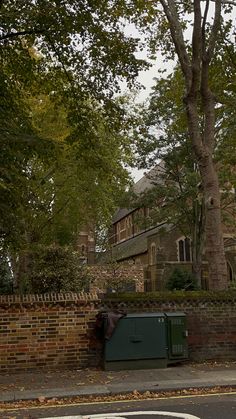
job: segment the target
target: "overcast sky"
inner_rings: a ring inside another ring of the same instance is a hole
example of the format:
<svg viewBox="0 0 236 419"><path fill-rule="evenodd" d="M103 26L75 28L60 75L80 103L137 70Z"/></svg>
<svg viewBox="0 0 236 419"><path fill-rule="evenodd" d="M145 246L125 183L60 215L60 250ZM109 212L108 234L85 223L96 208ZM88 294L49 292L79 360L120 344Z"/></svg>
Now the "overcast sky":
<svg viewBox="0 0 236 419"><path fill-rule="evenodd" d="M172 71L173 67L174 64L170 62L166 63L163 63L163 58L159 55L157 60L155 61L150 69L146 71L141 71L139 75L138 80L144 87L139 93L137 99L138 102L142 102L146 100L151 92L152 88L155 84L155 82L154 78L159 76L158 75L158 70L163 70L164 68L167 72L165 73L166 75ZM139 180L143 175L145 171L145 170L132 169L131 173L133 178L135 182ZM146 57L144 54L141 58ZM124 89L125 91L125 86Z"/></svg>

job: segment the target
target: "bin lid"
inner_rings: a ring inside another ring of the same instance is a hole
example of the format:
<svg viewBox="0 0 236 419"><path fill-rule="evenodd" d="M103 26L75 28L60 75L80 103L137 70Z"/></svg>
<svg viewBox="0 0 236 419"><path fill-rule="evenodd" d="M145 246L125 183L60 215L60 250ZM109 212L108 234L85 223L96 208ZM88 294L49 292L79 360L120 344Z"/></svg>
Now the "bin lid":
<svg viewBox="0 0 236 419"><path fill-rule="evenodd" d="M159 317L164 317L165 315L165 314L160 312L157 312L153 313L135 313L127 314L124 318L124 319L127 318L142 318Z"/></svg>
<svg viewBox="0 0 236 419"><path fill-rule="evenodd" d="M187 315L183 312L166 312L164 313L166 317L184 317Z"/></svg>

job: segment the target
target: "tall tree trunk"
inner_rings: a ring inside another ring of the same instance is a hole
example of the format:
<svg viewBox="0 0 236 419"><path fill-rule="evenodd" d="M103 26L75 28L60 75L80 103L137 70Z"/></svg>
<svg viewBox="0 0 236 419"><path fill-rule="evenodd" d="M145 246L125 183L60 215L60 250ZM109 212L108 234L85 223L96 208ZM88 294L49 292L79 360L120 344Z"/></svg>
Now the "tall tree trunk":
<svg viewBox="0 0 236 419"><path fill-rule="evenodd" d="M227 288L227 269L224 249L223 234L222 229L221 214L220 193L217 173L213 162L210 155L199 160L199 164L202 181L204 201L206 210L205 230L206 234L206 242L205 247L206 257L208 261L209 269L209 289L221 290Z"/></svg>
<svg viewBox="0 0 236 419"><path fill-rule="evenodd" d="M215 6L213 14L213 18L208 19L210 1L205 1L205 7L202 7L201 0L193 0L193 20L192 43L191 54L184 38L183 28L179 15L179 10L176 4L175 0L160 0L164 12L169 24L170 32L176 52L178 56L183 75L185 80L186 94L185 101L189 132L196 161L199 165L200 173L202 182L204 203L206 212L206 251L209 267L209 288L219 290L227 288L227 271L224 248L221 220L220 195L218 179L216 171L213 163L213 156L215 144L215 98L211 91L210 86L209 68L214 56L217 39L220 31L222 19L222 0L215 0Z"/></svg>
<svg viewBox="0 0 236 419"><path fill-rule="evenodd" d="M193 207L193 213L194 223L192 235L192 272L196 280L199 287L202 288L202 260L205 240L205 210L203 200L200 196L200 203L197 198Z"/></svg>
<svg viewBox="0 0 236 419"><path fill-rule="evenodd" d="M220 195L218 176L213 162L214 136L214 124L215 118L214 101L213 96L208 88L208 93L202 92L205 112L204 128L202 133L201 126L201 119L199 113L197 99L197 94L190 93L185 100L187 112L190 138L191 138L195 155L198 162L203 191L203 196L205 211L205 225L206 245L205 249L209 270L209 279L208 283L209 289L216 290L227 289L227 269L224 250L221 216Z"/></svg>

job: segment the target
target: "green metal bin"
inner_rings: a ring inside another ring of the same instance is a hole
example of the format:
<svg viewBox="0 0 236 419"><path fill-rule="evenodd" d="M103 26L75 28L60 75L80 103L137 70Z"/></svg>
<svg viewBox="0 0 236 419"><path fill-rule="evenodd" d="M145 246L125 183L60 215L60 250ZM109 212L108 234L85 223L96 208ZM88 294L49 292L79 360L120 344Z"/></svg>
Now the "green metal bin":
<svg viewBox="0 0 236 419"><path fill-rule="evenodd" d="M176 362L178 360L183 360L188 358L188 352L187 335L188 337L187 327L186 314L182 312L170 312L165 314L166 317L167 333L168 361L168 364L172 362Z"/></svg>
<svg viewBox="0 0 236 419"><path fill-rule="evenodd" d="M119 320L118 324L110 340L105 342L104 361L104 366L106 370L136 369L143 368L162 368L167 366L167 338L166 317L164 313L141 313L137 314L129 314Z"/></svg>

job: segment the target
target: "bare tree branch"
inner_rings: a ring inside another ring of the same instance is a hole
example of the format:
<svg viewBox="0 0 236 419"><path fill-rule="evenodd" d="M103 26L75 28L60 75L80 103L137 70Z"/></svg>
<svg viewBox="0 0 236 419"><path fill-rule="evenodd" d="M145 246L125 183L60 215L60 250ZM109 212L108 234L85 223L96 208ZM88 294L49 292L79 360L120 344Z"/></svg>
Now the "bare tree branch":
<svg viewBox="0 0 236 419"><path fill-rule="evenodd" d="M202 34L201 31L201 11L200 0L194 0L194 23L193 27L192 46L192 75L191 94L193 95L197 95L199 88L200 77L201 61Z"/></svg>
<svg viewBox="0 0 236 419"><path fill-rule="evenodd" d="M222 4L231 5L236 6L236 1L232 0L222 0ZM211 0L211 1L216 3L218 1L216 0ZM200 0L203 1L208 1L206 0Z"/></svg>
<svg viewBox="0 0 236 419"><path fill-rule="evenodd" d="M210 63L210 62L213 57L215 46L218 34L220 29L221 17L221 9L222 1L220 0L215 0L216 5L215 6L215 11L214 20L209 40L209 45L207 50L205 59Z"/></svg>
<svg viewBox="0 0 236 419"><path fill-rule="evenodd" d="M204 12L202 26L202 54L205 54L206 50L206 27L207 17L209 9L210 0L206 0L205 10Z"/></svg>
<svg viewBox="0 0 236 419"><path fill-rule="evenodd" d="M222 0L222 4L227 5L229 5L236 6L236 1L232 0ZM178 0L178 1L176 0L175 2L176 4L180 4L181 5L183 3L182 0ZM214 3L217 1L215 0L210 0L210 1ZM209 0L200 0L202 1L200 2L205 2Z"/></svg>
<svg viewBox="0 0 236 419"><path fill-rule="evenodd" d="M41 225L40 227L39 225L38 231L42 231L48 224L49 223L53 220L53 218L64 210L67 206L71 199L71 197L68 197L64 204L53 214L42 224Z"/></svg>
<svg viewBox="0 0 236 419"><path fill-rule="evenodd" d="M44 30L24 30L26 31L14 32L10 32L1 36L0 37L0 41L7 39L14 38L20 36L29 35L38 34L42 34L46 31Z"/></svg>
<svg viewBox="0 0 236 419"><path fill-rule="evenodd" d="M170 25L170 30L171 34L176 50L180 63L183 73L185 78L186 84L189 88L189 82L191 79L191 71L189 59L187 52L186 45L184 41L183 32L178 16L175 4L173 0L160 0L161 4L163 8L168 21Z"/></svg>
<svg viewBox="0 0 236 419"><path fill-rule="evenodd" d="M216 42L219 30L220 30L221 14L221 0L216 0L214 20L210 37L207 52L203 53L202 62L201 88L202 101L205 119L204 123L203 142L207 147L212 152L215 142L215 111L214 107L215 103L215 99L210 89L209 84L209 65L213 57Z"/></svg>

